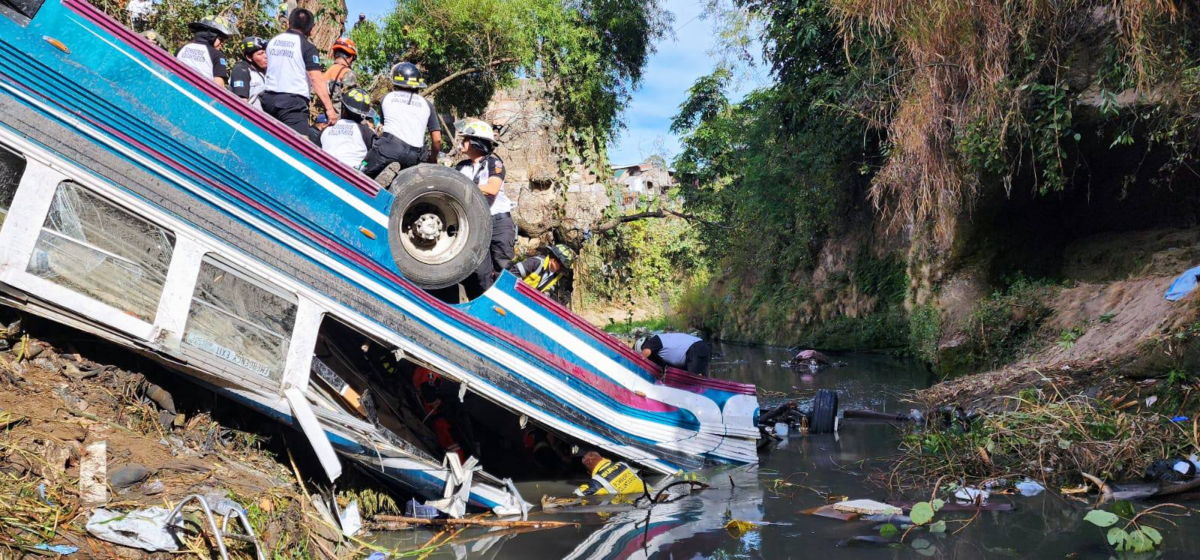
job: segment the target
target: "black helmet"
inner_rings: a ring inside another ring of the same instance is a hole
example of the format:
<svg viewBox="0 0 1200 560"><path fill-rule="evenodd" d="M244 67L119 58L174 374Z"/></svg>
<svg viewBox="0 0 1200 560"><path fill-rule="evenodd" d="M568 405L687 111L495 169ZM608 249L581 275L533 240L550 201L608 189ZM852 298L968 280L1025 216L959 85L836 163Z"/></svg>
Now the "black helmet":
<svg viewBox="0 0 1200 560"><path fill-rule="evenodd" d="M397 87L412 89L423 89L427 86L417 66L408 62L402 62L393 66L391 72L393 85Z"/></svg>
<svg viewBox="0 0 1200 560"><path fill-rule="evenodd" d="M250 36L245 39L243 43L243 52L244 56L249 57L258 51L266 48L267 42L262 38L255 36Z"/></svg>
<svg viewBox="0 0 1200 560"><path fill-rule="evenodd" d="M563 244L549 246L548 252L562 264L563 268L568 270L570 269L574 259L574 253L570 248Z"/></svg>
<svg viewBox="0 0 1200 560"><path fill-rule="evenodd" d="M188 28L193 32L197 32L208 31L214 33L222 39L239 34L237 29L223 17L219 16L208 15L199 20L188 24Z"/></svg>
<svg viewBox="0 0 1200 560"><path fill-rule="evenodd" d="M369 95L365 90L356 87L348 90L343 93L342 100L343 111L368 119L373 119L375 116L375 112L371 107L371 99Z"/></svg>

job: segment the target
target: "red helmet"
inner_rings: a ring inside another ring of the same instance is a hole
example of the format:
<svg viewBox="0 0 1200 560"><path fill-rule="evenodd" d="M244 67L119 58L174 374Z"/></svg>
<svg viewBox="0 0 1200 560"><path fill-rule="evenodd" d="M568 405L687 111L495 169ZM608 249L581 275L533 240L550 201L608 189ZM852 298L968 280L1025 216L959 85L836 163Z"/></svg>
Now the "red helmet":
<svg viewBox="0 0 1200 560"><path fill-rule="evenodd" d="M338 38L335 42L331 49L331 53L336 56L336 54L339 50L342 51L348 55L353 57L357 57L357 49L355 44L351 39L345 38Z"/></svg>

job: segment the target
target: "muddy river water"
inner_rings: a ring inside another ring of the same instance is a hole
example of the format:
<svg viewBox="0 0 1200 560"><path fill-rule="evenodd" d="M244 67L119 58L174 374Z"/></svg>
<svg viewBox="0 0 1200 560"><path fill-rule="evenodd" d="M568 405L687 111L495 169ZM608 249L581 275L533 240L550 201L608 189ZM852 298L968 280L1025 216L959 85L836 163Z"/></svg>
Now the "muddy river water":
<svg viewBox="0 0 1200 560"><path fill-rule="evenodd" d="M534 518L579 522L580 528L561 528L522 534L491 534L478 528L464 531L454 539L463 542L438 548L429 558L596 559L637 558L813 558L817 559L940 558L1200 558L1200 513L1176 520L1179 527L1159 524L1165 539L1161 551L1139 556L1119 556L1106 544L1104 532L1082 520L1088 506L1047 493L1033 497L997 496L991 500L1014 504L1013 512L984 512L963 528L971 513L938 513L949 525L945 534L913 533L900 545L846 544L846 540L859 535L878 535L876 524L866 521L845 522L800 514L802 510L825 504L818 494L797 488L778 489L773 482L783 478L826 493L884 501L891 497L887 489L869 481L868 474L884 467L879 459L895 453L902 433L885 423L843 422L837 435L789 436L753 467L709 469L703 472L713 488L649 510L535 514ZM880 354L834 355L848 365L806 377L779 365L790 357L786 349L725 345L718 348L725 356L714 361L713 376L754 383L765 390L811 396L819 387L839 390L842 407L899 413L909 409L900 400L902 393L934 381L924 368ZM518 484L522 494L533 503L544 495L567 496L580 481L535 481ZM420 548L435 533L420 530L377 535L376 543L401 550ZM736 537L724 528L730 518L752 522L758 528ZM780 399L761 398L764 407Z"/></svg>

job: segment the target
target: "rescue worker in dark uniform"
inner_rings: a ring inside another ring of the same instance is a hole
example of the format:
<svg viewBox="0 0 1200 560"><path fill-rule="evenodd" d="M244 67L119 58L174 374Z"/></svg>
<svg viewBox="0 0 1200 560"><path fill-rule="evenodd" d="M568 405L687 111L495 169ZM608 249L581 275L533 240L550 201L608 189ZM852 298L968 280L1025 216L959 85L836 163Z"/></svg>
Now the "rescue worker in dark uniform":
<svg viewBox="0 0 1200 560"><path fill-rule="evenodd" d="M266 86L266 70L267 66L266 41L260 37L250 36L243 43L243 58L234 65L230 75L230 89L234 94L243 99L256 108L261 109L261 96Z"/></svg>
<svg viewBox="0 0 1200 560"><path fill-rule="evenodd" d="M267 54L266 88L261 98L263 110L299 134L306 135L309 130L309 101L312 91L316 93L324 106L329 125L335 124L337 119L323 74L319 50L307 39L315 24L313 15L308 9L298 8L289 13L289 29L268 41Z"/></svg>
<svg viewBox="0 0 1200 560"><path fill-rule="evenodd" d="M644 482L631 467L622 462L614 462L603 457L594 451L589 451L582 459L584 466L593 478L574 491L577 496L644 494L648 491Z"/></svg>
<svg viewBox="0 0 1200 560"><path fill-rule="evenodd" d="M484 122L476 120L466 122L459 134L461 151L468 157L454 167L479 186L489 203L492 217L492 236L488 256L480 264L475 273L475 281L468 294L473 299L491 286L499 272L510 268L517 234L517 227L511 216L511 210L516 206L506 195L503 188L505 173L503 161L493 153L497 143L492 127Z"/></svg>
<svg viewBox="0 0 1200 560"><path fill-rule="evenodd" d="M401 170L420 163L426 131L431 137L431 150L426 161L435 164L442 147L441 131L434 105L417 92L427 86L415 64L403 62L393 66L391 72L394 91L388 93L381 101L381 110L383 118L383 131L369 155L363 173L374 179L393 162L399 162Z"/></svg>
<svg viewBox="0 0 1200 560"><path fill-rule="evenodd" d="M367 92L358 88L352 88L344 92L340 119L335 125L327 127L321 134L319 145L327 152L343 163L358 170L363 164L367 154L376 139L375 133L365 121L374 118L375 113L371 108L371 100Z"/></svg>
<svg viewBox="0 0 1200 560"><path fill-rule="evenodd" d="M639 338L634 345L634 350L655 363L664 369L664 374L667 366L683 369L697 375L707 376L711 354L711 345L702 339L685 333L664 333L659 335Z"/></svg>
<svg viewBox="0 0 1200 560"><path fill-rule="evenodd" d="M454 435L452 423L444 416L446 411L442 410L442 402L439 389L442 382L441 376L435 372L419 365L413 372L413 382L424 410L424 421L432 430L439 445L446 453L456 453L462 462L467 461L467 453L461 447Z"/></svg>
<svg viewBox="0 0 1200 560"><path fill-rule="evenodd" d="M198 21L188 24L188 28L193 32L193 40L176 51L176 58L182 63L206 77L210 77L218 85L224 89L229 73L225 57L220 49L226 39L237 34L237 30L228 21L221 17L209 15Z"/></svg>
<svg viewBox="0 0 1200 560"><path fill-rule="evenodd" d="M509 271L521 279L528 285L543 293L550 293L557 284L558 280L569 271L573 260L573 251L567 246L561 244L550 246L546 255L528 258L512 266Z"/></svg>
<svg viewBox="0 0 1200 560"><path fill-rule="evenodd" d="M324 75L335 110L341 113L341 101L344 91L358 87L356 74L351 67L357 56L357 49L355 44L352 40L345 38L338 38L331 48L331 55L334 59L333 64L325 71Z"/></svg>
<svg viewBox="0 0 1200 560"><path fill-rule="evenodd" d="M328 126L329 122L325 114L318 114L315 118L313 124L310 126L305 134L308 139L313 143L319 146L321 135Z"/></svg>

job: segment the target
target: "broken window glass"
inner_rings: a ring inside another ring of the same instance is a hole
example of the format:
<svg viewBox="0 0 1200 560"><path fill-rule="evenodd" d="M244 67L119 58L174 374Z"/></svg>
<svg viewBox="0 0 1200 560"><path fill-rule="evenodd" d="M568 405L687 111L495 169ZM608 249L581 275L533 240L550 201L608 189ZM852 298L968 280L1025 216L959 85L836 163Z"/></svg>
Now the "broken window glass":
<svg viewBox="0 0 1200 560"><path fill-rule="evenodd" d="M202 263L183 341L192 347L274 380L281 380L284 369L289 339L295 322L297 307L295 296L270 288L266 282L234 270L230 266L206 257Z"/></svg>
<svg viewBox="0 0 1200 560"><path fill-rule="evenodd" d="M0 146L0 225L2 225L7 215L26 166L24 158Z"/></svg>
<svg viewBox="0 0 1200 560"><path fill-rule="evenodd" d="M27 268L29 273L102 302L147 322L152 322L161 296L175 241L174 234L100 198L74 182L63 182L58 185L53 201Z"/></svg>

